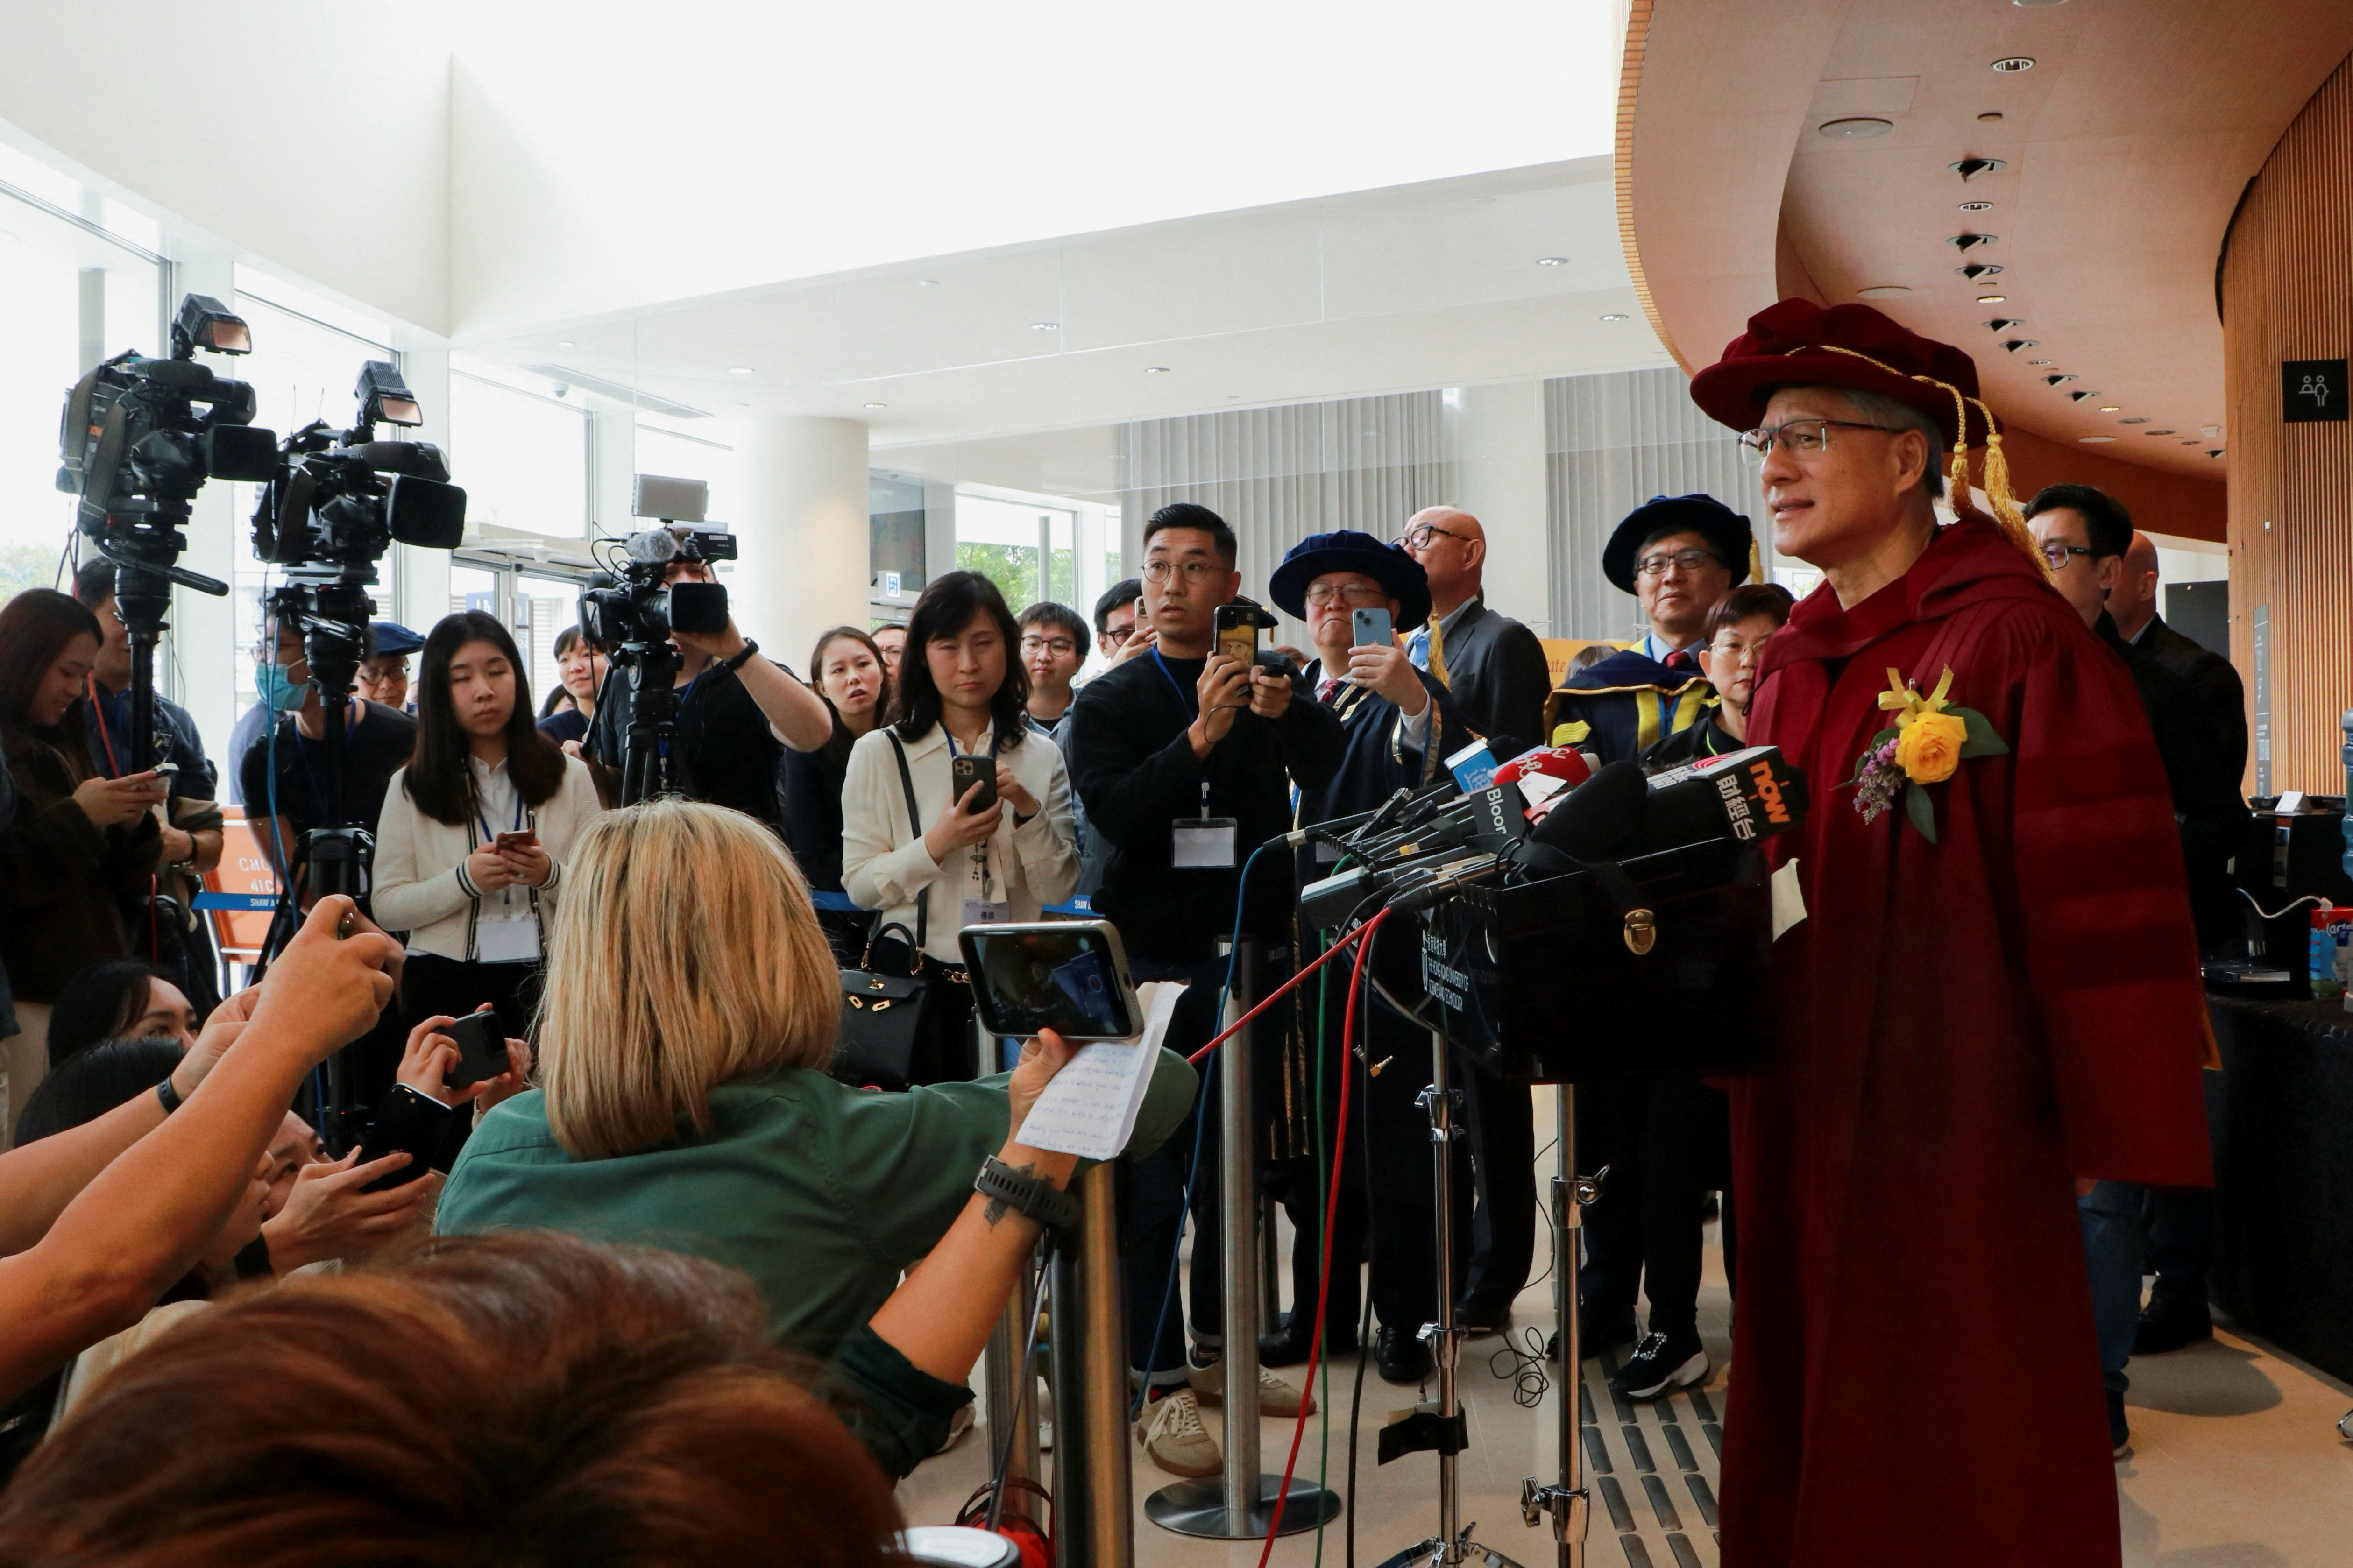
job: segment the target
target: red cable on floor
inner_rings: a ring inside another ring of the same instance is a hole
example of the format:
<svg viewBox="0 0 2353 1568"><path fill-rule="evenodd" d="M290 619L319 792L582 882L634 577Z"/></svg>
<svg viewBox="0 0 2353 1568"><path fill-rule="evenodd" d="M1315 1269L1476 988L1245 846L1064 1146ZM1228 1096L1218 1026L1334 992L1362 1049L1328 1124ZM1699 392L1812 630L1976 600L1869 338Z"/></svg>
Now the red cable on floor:
<svg viewBox="0 0 2353 1568"><path fill-rule="evenodd" d="M1323 1236L1323 1257L1315 1317L1303 1393L1311 1394L1320 1363L1336 1232L1336 1215L1345 1161L1353 1068L1354 1037L1366 963L1371 950L1370 936L1393 912L1386 909L1302 972L1302 976L1350 943L1361 941L1354 962L1343 1032L1343 1070L1336 1137ZM1265 1568L1279 1533L1287 1493L1293 1479L1311 1399L1303 1397L1259 1568Z"/></svg>
<svg viewBox="0 0 2353 1568"><path fill-rule="evenodd" d="M1367 935L1382 917L1377 915L1374 921L1350 933L1295 974L1201 1048L1186 1058L1189 1064L1198 1066L1220 1045L1300 984L1317 969Z"/></svg>

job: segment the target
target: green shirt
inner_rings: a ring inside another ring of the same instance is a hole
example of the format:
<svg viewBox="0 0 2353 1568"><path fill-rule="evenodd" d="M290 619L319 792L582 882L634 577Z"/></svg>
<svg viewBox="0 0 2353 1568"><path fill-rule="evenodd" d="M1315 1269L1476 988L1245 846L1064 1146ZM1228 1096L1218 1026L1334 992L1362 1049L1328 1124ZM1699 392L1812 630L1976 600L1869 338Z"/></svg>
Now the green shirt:
<svg viewBox="0 0 2353 1568"><path fill-rule="evenodd" d="M983 1161L1005 1143L1008 1119L1005 1075L891 1093L850 1088L815 1069L786 1069L764 1080L724 1085L712 1091L710 1133L633 1155L575 1160L549 1131L543 1092L530 1090L494 1108L465 1144L439 1201L436 1228L446 1233L545 1226L603 1240L667 1247L731 1265L751 1276L767 1304L771 1337L779 1343L828 1361L894 1289L903 1270L934 1247L963 1208ZM1128 1152L1155 1150L1187 1116L1198 1079L1182 1058L1162 1050Z"/></svg>

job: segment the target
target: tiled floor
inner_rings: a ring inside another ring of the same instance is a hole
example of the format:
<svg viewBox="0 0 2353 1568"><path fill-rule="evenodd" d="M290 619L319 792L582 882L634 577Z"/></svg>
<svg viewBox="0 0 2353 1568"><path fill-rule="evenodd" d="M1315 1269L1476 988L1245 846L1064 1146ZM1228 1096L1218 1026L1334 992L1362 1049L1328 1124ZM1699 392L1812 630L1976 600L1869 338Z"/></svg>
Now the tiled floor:
<svg viewBox="0 0 2353 1568"><path fill-rule="evenodd" d="M2330 1568L2353 1563L2353 1445L2338 1437L2334 1423L2353 1405L2352 1387L2226 1328L2213 1342L2130 1365L2134 1455L2116 1468L2126 1568ZM1602 1361L1586 1363L1588 1456L1598 1444L1610 1468L1590 1468L1594 1499L1587 1561L1595 1568L1712 1568L1720 1561L1712 1528L1717 1467L1713 1428L1727 1400L1728 1302L1712 1236L1699 1318L1715 1373L1700 1390L1661 1407L1631 1407L1608 1394ZM1556 1476L1556 1389L1532 1409L1515 1404L1509 1360L1489 1368L1503 1341L1487 1338L1467 1345L1461 1380L1471 1446L1461 1460L1462 1521L1477 1524L1472 1539L1527 1568L1551 1568L1556 1561L1550 1531L1524 1526L1517 1503L1524 1476ZM1354 1563L1373 1568L1436 1531L1435 1459L1422 1453L1377 1468L1371 1461L1377 1429L1417 1397L1366 1370ZM1176 1479L1158 1471L1134 1444L1136 1568L1249 1568L1260 1561L1261 1543L1219 1543L1170 1535L1143 1519L1142 1500ZM899 1490L910 1522L942 1523L986 1476L984 1433L921 1468ZM1320 1559L1314 1531L1280 1541L1271 1564L1345 1568L1345 1518L1326 1527ZM1331 1485L1345 1489L1346 1415L1354 1356L1332 1367ZM1514 1336L1551 1328L1549 1280L1524 1291L1514 1313ZM1261 1427L1266 1469L1280 1473L1293 1424L1266 1419ZM1322 1418L1310 1416L1299 1471L1312 1478L1317 1470ZM1549 1129L1551 1111L1539 1090L1538 1126Z"/></svg>

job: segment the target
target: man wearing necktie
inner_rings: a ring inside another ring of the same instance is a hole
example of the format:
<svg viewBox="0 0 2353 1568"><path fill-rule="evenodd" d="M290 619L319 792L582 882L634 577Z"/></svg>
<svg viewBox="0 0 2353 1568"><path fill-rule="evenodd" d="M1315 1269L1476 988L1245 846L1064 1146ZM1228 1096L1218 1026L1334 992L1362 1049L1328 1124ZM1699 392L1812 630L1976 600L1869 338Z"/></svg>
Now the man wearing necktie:
<svg viewBox="0 0 2353 1568"><path fill-rule="evenodd" d="M1704 494L1654 498L1628 515L1616 529L1602 556L1603 574L1620 590L1635 595L1649 625L1644 636L1618 653L1572 676L1548 700L1543 727L1548 742L1594 752L1605 763L1637 757L1643 750L1694 723L1715 698L1696 662L1697 648L1710 609L1756 570L1753 537L1747 519Z"/></svg>
<svg viewBox="0 0 2353 1568"><path fill-rule="evenodd" d="M1441 506L1424 509L1409 518L1397 542L1425 569L1432 604L1430 623L1407 639L1408 658L1443 683L1472 730L1485 738L1496 761L1504 762L1540 743L1543 709L1551 681L1541 641L1525 625L1491 608L1483 600L1484 530L1477 518L1459 509Z"/></svg>

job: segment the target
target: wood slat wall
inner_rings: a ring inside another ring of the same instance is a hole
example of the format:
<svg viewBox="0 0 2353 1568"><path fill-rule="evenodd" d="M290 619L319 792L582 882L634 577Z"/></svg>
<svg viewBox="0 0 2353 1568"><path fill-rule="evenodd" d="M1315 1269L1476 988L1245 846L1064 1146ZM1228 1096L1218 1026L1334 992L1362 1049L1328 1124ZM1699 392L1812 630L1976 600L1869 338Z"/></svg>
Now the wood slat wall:
<svg viewBox="0 0 2353 1568"><path fill-rule="evenodd" d="M2229 524L2232 589L2232 658L2247 679L2251 708L2257 701L2254 612L2269 609L2270 788L2343 794L2340 714L2353 705L2353 423L2283 423L2281 362L2353 356L2353 59L2347 60L2312 98L2281 139L2253 186L2230 232L2223 278L2225 374L2228 385ZM2259 758L2251 763L2250 790L2258 788Z"/></svg>

